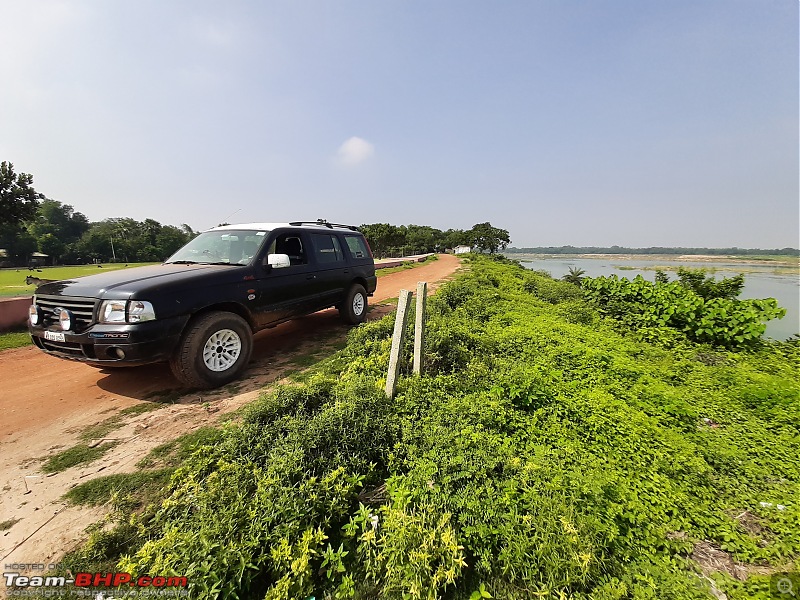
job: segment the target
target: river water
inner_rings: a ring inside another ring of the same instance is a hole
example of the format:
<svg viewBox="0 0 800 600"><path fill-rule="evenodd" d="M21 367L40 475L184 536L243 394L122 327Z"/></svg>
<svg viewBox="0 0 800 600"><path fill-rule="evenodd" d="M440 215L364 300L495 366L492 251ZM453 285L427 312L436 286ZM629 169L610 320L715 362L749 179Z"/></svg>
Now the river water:
<svg viewBox="0 0 800 600"><path fill-rule="evenodd" d="M734 276L742 271L745 276L745 286L739 298L775 298L780 306L786 309L787 314L783 319L768 321L765 336L775 339L782 340L800 332L800 273L790 274L777 274L775 265L757 263L692 262L657 259L653 260L629 259L625 257L611 257L593 258L575 257L533 258L509 253L508 257L519 260L524 267L533 270L543 270L548 272L555 278L559 278L568 273L570 266L584 269L586 276L592 277L615 275L632 279L639 275L650 281L655 281L655 268L667 266L706 269L718 279ZM667 271L671 281L677 279L675 271Z"/></svg>

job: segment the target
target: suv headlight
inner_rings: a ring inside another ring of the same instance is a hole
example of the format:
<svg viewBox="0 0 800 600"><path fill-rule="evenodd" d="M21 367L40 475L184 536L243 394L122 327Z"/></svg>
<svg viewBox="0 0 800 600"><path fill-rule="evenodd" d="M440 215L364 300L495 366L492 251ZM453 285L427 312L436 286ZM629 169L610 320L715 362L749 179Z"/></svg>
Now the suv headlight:
<svg viewBox="0 0 800 600"><path fill-rule="evenodd" d="M152 320L156 318L152 304L149 302L136 300L134 301L130 301L128 305L128 322L142 322Z"/></svg>
<svg viewBox="0 0 800 600"><path fill-rule="evenodd" d="M137 300L130 301L120 300L107 300L102 303L100 310L99 319L101 323L134 323L152 320L156 318L152 304L150 302Z"/></svg>

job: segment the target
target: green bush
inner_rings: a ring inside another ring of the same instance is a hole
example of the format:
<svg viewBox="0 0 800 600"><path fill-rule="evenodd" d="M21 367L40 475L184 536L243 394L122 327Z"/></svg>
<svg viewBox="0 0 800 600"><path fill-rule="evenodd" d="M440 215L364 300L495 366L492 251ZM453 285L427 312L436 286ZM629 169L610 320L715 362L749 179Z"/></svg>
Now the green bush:
<svg viewBox="0 0 800 600"><path fill-rule="evenodd" d="M759 345L768 320L785 316L785 309L779 308L775 299L753 300L738 300L728 297L740 290L739 281L725 280L719 283L693 281L692 285L679 282L665 283L651 283L638 276L633 280L612 276L584 280L582 285L587 297L597 305L602 312L621 321L631 328L650 327L672 327L682 332L695 342L707 343L729 349L751 348ZM695 289L699 289L705 296L698 294Z"/></svg>

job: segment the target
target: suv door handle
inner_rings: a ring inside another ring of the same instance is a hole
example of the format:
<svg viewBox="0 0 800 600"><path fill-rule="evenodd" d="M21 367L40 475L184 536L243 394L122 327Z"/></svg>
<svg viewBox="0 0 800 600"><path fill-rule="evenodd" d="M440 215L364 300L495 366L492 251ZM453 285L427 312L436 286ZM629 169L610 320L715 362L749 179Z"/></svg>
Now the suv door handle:
<svg viewBox="0 0 800 600"><path fill-rule="evenodd" d="M316 276L312 274L313 275L309 275L305 278L308 280L312 280L316 278Z"/></svg>

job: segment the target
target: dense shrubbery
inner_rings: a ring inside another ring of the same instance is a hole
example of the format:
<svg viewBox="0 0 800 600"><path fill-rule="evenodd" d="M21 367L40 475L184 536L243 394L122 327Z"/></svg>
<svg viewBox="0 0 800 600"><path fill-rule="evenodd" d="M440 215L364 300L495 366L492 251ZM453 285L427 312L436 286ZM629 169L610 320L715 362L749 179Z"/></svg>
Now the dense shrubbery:
<svg viewBox="0 0 800 600"><path fill-rule="evenodd" d="M736 300L743 285L743 278L739 276L716 283L701 272L680 270L680 281L651 283L639 276L632 280L610 276L583 280L582 286L589 298L598 305L601 312L620 320L627 326L633 328L651 328L670 327L682 332L693 341L715 345L730 349L738 349L759 345L768 320L785 316L785 310L779 307L774 299L754 300Z"/></svg>
<svg viewBox="0 0 800 600"><path fill-rule="evenodd" d="M163 503L122 525L132 542L118 569L140 573L188 576L193 597L286 598L478 598L673 599L709 598L709 584L689 557L696 543L707 541L742 563L783 568L800 555L800 409L798 405L800 353L796 344L770 344L746 354L729 353L677 337L670 351L608 325L595 310L576 298L576 286L497 261L474 257L470 270L429 300L429 369L425 377L403 379L393 402L382 396L392 328L391 317L353 329L347 348L313 371L303 384L276 388L248 409L241 424L228 426L214 444L201 448L174 475ZM742 584L725 575L713 577L730 598L769 597L767 578L756 576Z"/></svg>

